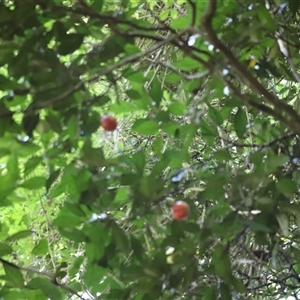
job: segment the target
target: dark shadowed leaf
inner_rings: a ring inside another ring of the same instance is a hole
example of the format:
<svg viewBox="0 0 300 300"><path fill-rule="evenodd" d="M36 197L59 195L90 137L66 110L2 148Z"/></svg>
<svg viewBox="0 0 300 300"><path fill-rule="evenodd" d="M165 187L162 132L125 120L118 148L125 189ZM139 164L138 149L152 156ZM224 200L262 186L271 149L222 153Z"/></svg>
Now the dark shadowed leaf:
<svg viewBox="0 0 300 300"><path fill-rule="evenodd" d="M18 288L22 288L24 285L24 279L22 274L19 268L14 265L13 264L2 261L0 262L2 263L5 273L5 280L11 284Z"/></svg>
<svg viewBox="0 0 300 300"><path fill-rule="evenodd" d="M58 287L56 287L49 279L37 277L35 278L33 278L27 285L29 288L34 289L41 289L45 296L52 300L58 300L63 299L62 295Z"/></svg>

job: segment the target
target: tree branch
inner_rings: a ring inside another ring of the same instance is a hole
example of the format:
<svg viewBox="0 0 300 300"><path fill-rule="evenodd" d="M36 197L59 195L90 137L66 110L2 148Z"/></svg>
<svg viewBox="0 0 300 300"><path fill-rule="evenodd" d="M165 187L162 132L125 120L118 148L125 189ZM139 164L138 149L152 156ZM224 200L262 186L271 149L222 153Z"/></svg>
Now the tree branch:
<svg viewBox="0 0 300 300"><path fill-rule="evenodd" d="M265 101L274 106L273 115L276 108L277 112L276 113L276 118L281 117L278 120L282 121L284 117L282 113L286 113L291 120L285 120L285 125L288 121L289 127L292 131L299 133L300 131L300 117L294 109L289 105L280 100L277 96L270 92L262 86L258 80L252 76L252 74L248 72L247 68L241 63L237 59L231 51L218 38L212 26L212 21L214 17L217 7L217 0L210 0L208 3L207 9L201 20L202 27L205 31L207 41L211 43L214 47L220 50L228 60L231 65L237 72L240 77L248 87L254 91L260 96L264 96Z"/></svg>

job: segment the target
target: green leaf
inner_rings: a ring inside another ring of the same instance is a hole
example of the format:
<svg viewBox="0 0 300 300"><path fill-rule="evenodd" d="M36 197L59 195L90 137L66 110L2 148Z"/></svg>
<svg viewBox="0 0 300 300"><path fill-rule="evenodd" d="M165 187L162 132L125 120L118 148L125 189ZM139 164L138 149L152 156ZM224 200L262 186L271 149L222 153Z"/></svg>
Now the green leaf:
<svg viewBox="0 0 300 300"><path fill-rule="evenodd" d="M300 211L296 211L295 213L296 219L296 221L298 232L300 232ZM1 249L0 252L1 254Z"/></svg>
<svg viewBox="0 0 300 300"><path fill-rule="evenodd" d="M156 156L161 157L163 148L163 141L162 137L159 136L153 141L152 146L154 151L156 155Z"/></svg>
<svg viewBox="0 0 300 300"><path fill-rule="evenodd" d="M83 42L84 38L84 35L80 34L71 33L63 36L63 37L60 41L60 45L58 46L58 50L60 55L65 55L73 53L76 50L80 47Z"/></svg>
<svg viewBox="0 0 300 300"><path fill-rule="evenodd" d="M184 58L178 61L174 62L174 66L179 69L185 71L189 71L202 68L202 65L200 64L195 60L189 57L184 57Z"/></svg>
<svg viewBox="0 0 300 300"><path fill-rule="evenodd" d="M114 198L114 202L122 204L125 204L128 200L129 194L130 196L130 191L128 187L121 187L117 189L117 192Z"/></svg>
<svg viewBox="0 0 300 300"><path fill-rule="evenodd" d="M66 228L60 227L59 230L62 235L63 236L67 238L72 241L79 243L85 242L89 239L88 238L82 231L75 228Z"/></svg>
<svg viewBox="0 0 300 300"><path fill-rule="evenodd" d="M104 228L102 223L97 222L93 222L89 224L83 229L86 235L88 236L89 240L86 244L86 256L89 260L89 261L93 262L97 261L103 257L105 251L106 245L108 245L110 241L111 236L110 231L110 229Z"/></svg>
<svg viewBox="0 0 300 300"><path fill-rule="evenodd" d="M60 171L62 170L58 169L52 172L51 173L46 182L46 192L48 192L53 183L56 181L60 174Z"/></svg>
<svg viewBox="0 0 300 300"><path fill-rule="evenodd" d="M115 113L130 113L142 110L135 104L137 103L127 102L119 102L121 103L112 104L110 107L110 112Z"/></svg>
<svg viewBox="0 0 300 300"><path fill-rule="evenodd" d="M22 187L26 189L32 190L39 189L45 187L46 181L47 180L43 177L41 176L38 176L30 178L21 184L21 188Z"/></svg>
<svg viewBox="0 0 300 300"><path fill-rule="evenodd" d="M201 134L203 138L206 142L207 144L211 146L215 143L215 139L216 135L213 127L207 123L207 122L202 119L200 122L200 128Z"/></svg>
<svg viewBox="0 0 300 300"><path fill-rule="evenodd" d="M88 264L86 267L86 271L84 274L84 281L87 286L94 286L99 285L99 283L106 275L108 271L105 269L94 264Z"/></svg>
<svg viewBox="0 0 300 300"><path fill-rule="evenodd" d="M24 286L24 279L22 274L19 268L16 266L12 264L7 262L1 261L4 268L5 274L5 280L9 282L18 288L23 288Z"/></svg>
<svg viewBox="0 0 300 300"><path fill-rule="evenodd" d="M69 206L68 206L61 209L58 215L54 220L53 223L54 226L66 228L72 228L78 226L82 223L82 220L75 214L71 211Z"/></svg>
<svg viewBox="0 0 300 300"><path fill-rule="evenodd" d="M238 137L242 139L247 129L246 127L247 123L247 117L245 111L240 107L235 115L234 120L234 127Z"/></svg>
<svg viewBox="0 0 300 300"><path fill-rule="evenodd" d="M174 29L181 30L185 29L186 28L190 25L191 20L190 16L184 16L186 17L181 17L177 19L171 21L170 27Z"/></svg>
<svg viewBox="0 0 300 300"><path fill-rule="evenodd" d="M156 104L158 107L161 102L163 97L162 86L161 88L162 83L156 78L154 78L150 86L149 94L150 96Z"/></svg>
<svg viewBox="0 0 300 300"><path fill-rule="evenodd" d="M14 145L13 146L13 152L14 150L17 155L24 157L35 154L40 150L40 147L32 143L28 142L22 142L18 141L18 143Z"/></svg>
<svg viewBox="0 0 300 300"><path fill-rule="evenodd" d="M168 108L168 111L173 114L177 116L181 116L184 115L185 112L187 108L187 105L184 103L177 101L175 102L170 104Z"/></svg>
<svg viewBox="0 0 300 300"><path fill-rule="evenodd" d="M283 193L292 194L296 192L297 192L298 189L296 183L291 179L286 178L282 178L281 180L280 178L276 184L276 187L279 191Z"/></svg>
<svg viewBox="0 0 300 300"><path fill-rule="evenodd" d="M290 11L295 14L297 14L295 13L299 10L300 6L300 2L299 1L289 0L288 3L289 1Z"/></svg>
<svg viewBox="0 0 300 300"><path fill-rule="evenodd" d="M131 159L132 163L135 165L136 169L137 170L139 174L143 174L146 161L145 152L141 150L140 150L133 155Z"/></svg>
<svg viewBox="0 0 300 300"><path fill-rule="evenodd" d="M81 134L84 136L90 136L99 129L100 121L101 118L99 113L95 111L91 111L93 112L89 112L89 113L82 121L80 134Z"/></svg>
<svg viewBox="0 0 300 300"><path fill-rule="evenodd" d="M129 245L129 241L124 231L116 224L115 223L112 227L112 235L115 243L121 252L122 252L126 255L129 253L130 249Z"/></svg>
<svg viewBox="0 0 300 300"><path fill-rule="evenodd" d="M22 125L25 132L29 137L31 137L33 136L33 132L38 124L39 122L39 114L35 114L32 113L28 114L24 114L24 116L22 120Z"/></svg>
<svg viewBox="0 0 300 300"><path fill-rule="evenodd" d="M220 245L215 248L212 259L213 264L216 271L220 276L223 280L227 281L231 278L232 274L230 261L227 254L225 250L222 246L221 247Z"/></svg>
<svg viewBox="0 0 300 300"><path fill-rule="evenodd" d="M222 125L224 121L222 116L220 112L216 109L213 107L209 107L208 112L209 117L218 125Z"/></svg>
<svg viewBox="0 0 300 300"><path fill-rule="evenodd" d="M74 115L68 120L67 127L67 131L69 135L70 138L73 139L78 137L79 132L78 117L75 115Z"/></svg>
<svg viewBox="0 0 300 300"><path fill-rule="evenodd" d="M25 166L24 175L27 176L29 174L42 162L43 158L38 156L34 156L30 158L26 161Z"/></svg>
<svg viewBox="0 0 300 300"><path fill-rule="evenodd" d="M33 231L29 230L23 230L21 231L20 231L6 238L6 241L13 242L11 241L16 241L21 239L26 238L32 235L33 233Z"/></svg>
<svg viewBox="0 0 300 300"><path fill-rule="evenodd" d="M140 119L136 121L132 127L132 131L136 132L140 134L147 135L152 135L157 133L160 127L156 121Z"/></svg>
<svg viewBox="0 0 300 300"><path fill-rule="evenodd" d="M41 239L38 243L33 249L32 251L31 251L33 255L41 256L45 255L49 252L48 245L48 240L46 239Z"/></svg>
<svg viewBox="0 0 300 300"><path fill-rule="evenodd" d="M258 14L258 16L262 24L267 28L272 31L276 30L276 23L274 19L270 13L270 11L264 7L259 7L261 8L257 10Z"/></svg>
<svg viewBox="0 0 300 300"><path fill-rule="evenodd" d="M52 283L51 283L49 279L37 277L35 277L27 284L28 288L33 289L41 289L45 296L52 300L62 300L63 298L61 293L58 287L57 287Z"/></svg>
<svg viewBox="0 0 300 300"><path fill-rule="evenodd" d="M274 170L274 172L277 168L278 167L282 166L288 162L289 162L290 159L288 155L282 154L276 155L273 153L269 153L265 161L266 168L267 167L270 172Z"/></svg>
<svg viewBox="0 0 300 300"><path fill-rule="evenodd" d="M10 154L7 164L7 170L9 174L9 175L12 179L13 180L17 180L19 177L20 172L19 167L19 161L17 156L13 154L11 156Z"/></svg>
<svg viewBox="0 0 300 300"><path fill-rule="evenodd" d="M232 300L232 294L231 296L230 286L227 284L223 282L220 285L220 289L221 299L228 300Z"/></svg>
<svg viewBox="0 0 300 300"><path fill-rule="evenodd" d="M104 154L102 148L93 148L89 140L84 143L84 145L82 148L81 159L82 161L90 166L101 167L105 166L105 159Z"/></svg>
<svg viewBox="0 0 300 300"><path fill-rule="evenodd" d="M0 243L0 257L2 257L6 255L10 254L14 251L13 250L11 246L4 243Z"/></svg>
<svg viewBox="0 0 300 300"><path fill-rule="evenodd" d="M289 237L289 221L288 217L284 214L278 214L277 213L276 218L279 224L279 226L281 230L283 235L287 237L288 235Z"/></svg>
<svg viewBox="0 0 300 300"><path fill-rule="evenodd" d="M228 161L232 159L232 157L229 151L224 149L220 150L219 150L214 153L214 158L218 160L221 160Z"/></svg>

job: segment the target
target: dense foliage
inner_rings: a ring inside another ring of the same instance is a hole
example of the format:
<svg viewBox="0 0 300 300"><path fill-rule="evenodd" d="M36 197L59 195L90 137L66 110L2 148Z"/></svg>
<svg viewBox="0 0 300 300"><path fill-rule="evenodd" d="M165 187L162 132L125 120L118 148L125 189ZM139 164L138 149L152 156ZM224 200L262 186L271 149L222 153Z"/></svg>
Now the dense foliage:
<svg viewBox="0 0 300 300"><path fill-rule="evenodd" d="M8 300L23 299L133 299L137 300L162 299L300 299L300 235L299 170L300 148L300 76L299 41L300 1L255 1L179 0L175 1L127 0L119 1L97 0L1 0L0 5L0 251L0 299ZM172 204L184 200L184 211L171 212ZM105 124L101 121L104 115L112 116Z"/></svg>

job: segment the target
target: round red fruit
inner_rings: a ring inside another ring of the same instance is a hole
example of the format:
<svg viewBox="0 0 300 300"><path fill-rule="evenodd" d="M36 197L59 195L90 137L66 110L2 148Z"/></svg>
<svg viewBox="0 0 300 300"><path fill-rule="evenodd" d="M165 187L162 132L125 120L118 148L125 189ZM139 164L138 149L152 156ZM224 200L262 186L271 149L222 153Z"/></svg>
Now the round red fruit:
<svg viewBox="0 0 300 300"><path fill-rule="evenodd" d="M117 122L116 118L115 118L111 116L106 116L101 119L101 125L105 131L114 131L117 127Z"/></svg>
<svg viewBox="0 0 300 300"><path fill-rule="evenodd" d="M189 204L184 201L177 201L177 202L173 204L171 211L173 219L178 220L182 220L186 218L189 214L190 210Z"/></svg>

